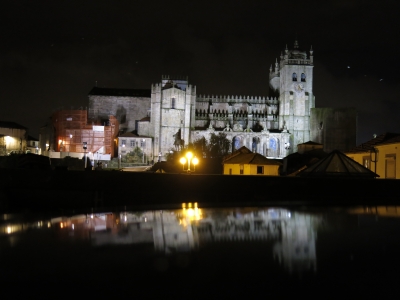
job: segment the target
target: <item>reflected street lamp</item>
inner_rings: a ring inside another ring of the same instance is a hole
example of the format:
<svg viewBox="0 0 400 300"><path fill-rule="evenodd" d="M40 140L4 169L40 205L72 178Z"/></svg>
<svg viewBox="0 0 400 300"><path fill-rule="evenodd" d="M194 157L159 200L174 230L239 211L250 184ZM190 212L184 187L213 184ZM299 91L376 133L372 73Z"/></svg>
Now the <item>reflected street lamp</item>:
<svg viewBox="0 0 400 300"><path fill-rule="evenodd" d="M190 173L192 172L191 167L191 163L192 163L194 167L193 168L193 172L195 171L195 167L198 163L199 162L197 158L195 157L192 156L194 155L190 152L187 152L185 156L180 159L180 163L182 164L183 168L184 172L185 171L185 167L186 161L188 165L187 170L187 172Z"/></svg>
<svg viewBox="0 0 400 300"><path fill-rule="evenodd" d="M87 163L86 154L87 146L87 142L83 142L84 156L84 167L86 171Z"/></svg>
<svg viewBox="0 0 400 300"><path fill-rule="evenodd" d="M71 143L73 135L71 134L68 136L70 137L70 141L68 151L69 149L68 153L68 156L70 156L71 148Z"/></svg>

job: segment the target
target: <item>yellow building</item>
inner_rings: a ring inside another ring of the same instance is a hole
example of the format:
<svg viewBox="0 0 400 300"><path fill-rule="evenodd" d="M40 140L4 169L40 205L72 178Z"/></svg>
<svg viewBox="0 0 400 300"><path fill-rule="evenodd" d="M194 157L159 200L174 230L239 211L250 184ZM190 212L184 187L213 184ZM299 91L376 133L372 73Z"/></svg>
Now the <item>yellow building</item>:
<svg viewBox="0 0 400 300"><path fill-rule="evenodd" d="M0 121L0 144L1 152L0 150L1 155L7 155L11 153L25 153L27 146L27 128L14 122Z"/></svg>
<svg viewBox="0 0 400 300"><path fill-rule="evenodd" d="M350 151L345 153L347 156L379 175L379 178L396 179L400 179L400 162L397 162L396 156L400 156L400 134L392 133L386 133L380 135L369 141L358 146Z"/></svg>
<svg viewBox="0 0 400 300"><path fill-rule="evenodd" d="M249 149L243 146L231 154L225 157L223 161L223 175L259 175L263 176L267 175L272 176L279 176L279 167L283 164L273 159L268 159L260 154L251 152Z"/></svg>

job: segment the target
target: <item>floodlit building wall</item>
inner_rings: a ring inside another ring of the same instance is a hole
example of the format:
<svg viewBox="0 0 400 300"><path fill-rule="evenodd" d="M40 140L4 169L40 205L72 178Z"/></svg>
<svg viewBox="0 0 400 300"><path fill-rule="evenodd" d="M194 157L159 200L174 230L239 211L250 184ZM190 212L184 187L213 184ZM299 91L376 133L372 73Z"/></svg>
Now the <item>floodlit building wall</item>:
<svg viewBox="0 0 400 300"><path fill-rule="evenodd" d="M334 150L344 151L342 152L348 151L356 146L356 117L357 113L355 108L311 108L310 127L311 133L310 140L324 145L324 151L329 153Z"/></svg>
<svg viewBox="0 0 400 300"><path fill-rule="evenodd" d="M279 165L264 165L242 164L224 164L224 170L223 174L226 175L250 175L269 176L279 176ZM263 167L263 174L257 174L257 167ZM241 168L244 172L241 174Z"/></svg>
<svg viewBox="0 0 400 300"><path fill-rule="evenodd" d="M152 151L152 138L148 137L138 137L120 136L118 139L118 154L119 152L121 158L125 157L128 153L133 152L136 147L138 147L144 154L143 162L146 163L150 161L154 160L153 154Z"/></svg>
<svg viewBox="0 0 400 300"><path fill-rule="evenodd" d="M14 152L23 153L26 151L27 145L27 139L26 141L27 134L26 129L6 128L0 128L0 135L4 135L5 152L8 154L14 151Z"/></svg>
<svg viewBox="0 0 400 300"><path fill-rule="evenodd" d="M88 122L86 110L62 110L54 113L52 117L55 132L54 151L70 154L68 153L91 153L108 154L112 157L115 157L116 139L119 129L119 125L117 119L113 116L109 116L104 127L104 120L90 120ZM84 143L86 141L87 149L83 149Z"/></svg>
<svg viewBox="0 0 400 300"><path fill-rule="evenodd" d="M378 174L380 179L400 179L400 163L397 159L400 155L400 143L392 143L394 144L378 145L375 146L375 151L369 151L354 153L346 153L346 155L367 168L374 172Z"/></svg>

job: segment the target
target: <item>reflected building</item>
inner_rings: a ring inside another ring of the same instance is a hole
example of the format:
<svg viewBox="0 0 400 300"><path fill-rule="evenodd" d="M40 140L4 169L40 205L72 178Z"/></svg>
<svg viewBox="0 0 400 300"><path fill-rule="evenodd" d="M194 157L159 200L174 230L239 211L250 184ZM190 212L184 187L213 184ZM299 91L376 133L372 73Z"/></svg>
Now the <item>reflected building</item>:
<svg viewBox="0 0 400 300"><path fill-rule="evenodd" d="M245 242L250 248L253 242L272 243L273 258L283 266L290 274L294 271L299 273L312 270L316 272L316 249L317 227L321 220L320 216L291 211L286 209L274 208L212 209L199 209L196 203L189 203L179 210L163 210L139 212L101 213L92 213L73 216L55 218L45 221L39 221L31 224L7 223L7 219L0 224L1 234L9 235L31 228L56 230L59 236L69 239L74 238L88 240L94 247L109 245L147 244L153 248L156 253L161 253L168 255L199 250L212 244Z"/></svg>
<svg viewBox="0 0 400 300"><path fill-rule="evenodd" d="M290 219L288 219L281 223L281 239L275 243L273 250L274 259L277 259L289 273L297 272L301 273L305 271L317 271L316 246L316 240L317 236L316 227L320 221L319 217L306 214L294 213Z"/></svg>

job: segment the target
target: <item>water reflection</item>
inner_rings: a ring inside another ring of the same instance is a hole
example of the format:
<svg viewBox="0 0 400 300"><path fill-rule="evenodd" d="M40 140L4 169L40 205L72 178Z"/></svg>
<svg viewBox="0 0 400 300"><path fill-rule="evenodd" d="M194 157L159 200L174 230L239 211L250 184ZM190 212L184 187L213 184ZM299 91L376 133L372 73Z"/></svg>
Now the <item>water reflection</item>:
<svg viewBox="0 0 400 300"><path fill-rule="evenodd" d="M263 208L242 208L200 209L197 203L183 203L181 209L171 210L131 211L92 213L28 221L22 215L0 215L0 235L9 239L1 239L0 248L7 244L14 247L34 231L49 231L60 240L71 241L86 241L94 248L113 245L150 245L155 254L161 253L167 256L185 253L201 252L211 246L222 245L228 250L240 244L246 249L253 247L266 247L260 259L268 256L287 273L291 273L317 272L317 233L327 236L333 227L338 232L343 227L348 233L356 227L360 230L371 227L368 217L400 217L400 207L369 207L337 208L310 213L286 208L267 207ZM349 257L354 260L354 253L350 253ZM318 248L323 249L323 244L329 243L325 241Z"/></svg>

